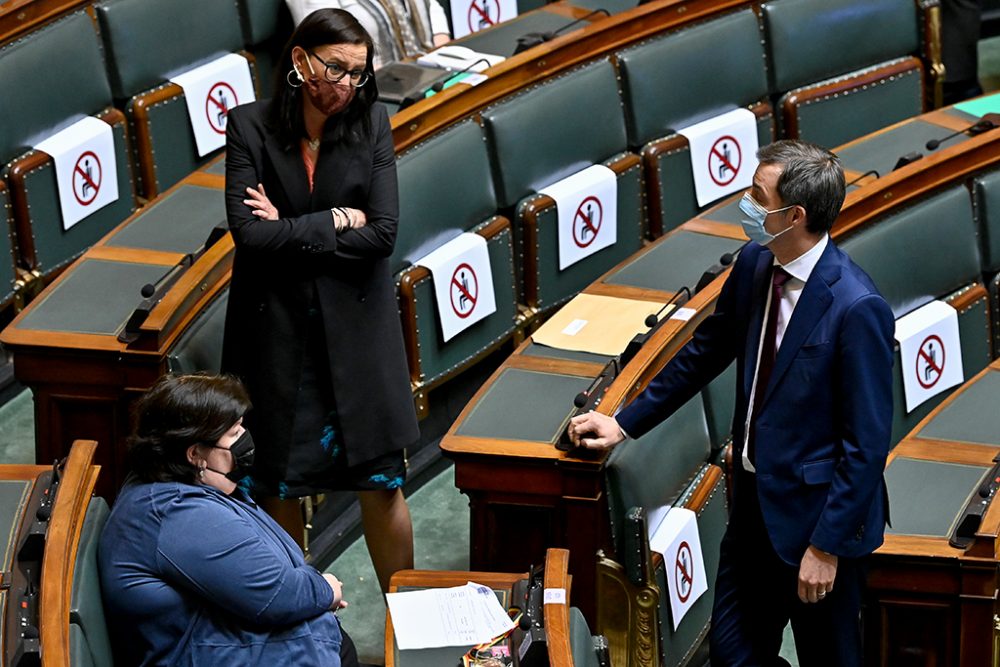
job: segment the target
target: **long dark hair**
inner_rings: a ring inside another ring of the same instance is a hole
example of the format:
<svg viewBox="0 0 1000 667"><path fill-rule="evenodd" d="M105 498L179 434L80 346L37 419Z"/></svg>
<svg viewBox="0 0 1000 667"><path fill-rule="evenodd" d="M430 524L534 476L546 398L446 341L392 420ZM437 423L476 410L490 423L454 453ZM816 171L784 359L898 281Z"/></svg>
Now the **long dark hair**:
<svg viewBox="0 0 1000 667"><path fill-rule="evenodd" d="M164 376L137 402L134 411L134 428L129 440L128 462L130 470L142 482L173 481L194 484L197 478L197 471L187 459L187 449L193 444L215 444L252 406L241 382L231 376L194 375Z"/></svg>
<svg viewBox="0 0 1000 667"><path fill-rule="evenodd" d="M349 141L359 138L355 133L359 125L365 136L371 133L370 110L379 95L373 71L374 44L371 37L354 17L345 10L328 8L314 11L301 22L287 43L276 67L275 95L271 105L268 121L269 129L276 134L286 150L296 145L298 141L306 137L302 113L302 88L290 85L287 80L292 69L292 51L297 45L308 52L320 46L336 44L346 44L365 45L367 52L365 69L369 76L365 84L356 90L354 98L346 109L335 117L334 138L338 141Z"/></svg>

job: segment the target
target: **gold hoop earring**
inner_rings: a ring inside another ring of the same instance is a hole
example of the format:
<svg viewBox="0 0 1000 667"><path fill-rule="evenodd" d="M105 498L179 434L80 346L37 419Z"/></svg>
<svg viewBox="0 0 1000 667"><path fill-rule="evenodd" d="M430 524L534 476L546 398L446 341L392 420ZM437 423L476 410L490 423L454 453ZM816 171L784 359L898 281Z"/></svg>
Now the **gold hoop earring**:
<svg viewBox="0 0 1000 667"><path fill-rule="evenodd" d="M289 86L293 88L299 88L303 85L304 79L302 75L294 65L286 75L286 81Z"/></svg>

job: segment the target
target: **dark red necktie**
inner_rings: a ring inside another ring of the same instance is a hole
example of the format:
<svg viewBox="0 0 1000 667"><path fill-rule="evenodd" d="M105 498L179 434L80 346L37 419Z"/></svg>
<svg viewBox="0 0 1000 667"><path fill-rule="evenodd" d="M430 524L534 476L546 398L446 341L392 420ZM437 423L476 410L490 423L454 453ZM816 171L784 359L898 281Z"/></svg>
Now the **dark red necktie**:
<svg viewBox="0 0 1000 667"><path fill-rule="evenodd" d="M781 266L775 266L772 275L772 283L771 298L763 340L760 352L760 359L756 378L752 412L748 427L747 452L749 460L755 465L755 423L765 396L776 358L776 335L777 325L784 285L792 277Z"/></svg>

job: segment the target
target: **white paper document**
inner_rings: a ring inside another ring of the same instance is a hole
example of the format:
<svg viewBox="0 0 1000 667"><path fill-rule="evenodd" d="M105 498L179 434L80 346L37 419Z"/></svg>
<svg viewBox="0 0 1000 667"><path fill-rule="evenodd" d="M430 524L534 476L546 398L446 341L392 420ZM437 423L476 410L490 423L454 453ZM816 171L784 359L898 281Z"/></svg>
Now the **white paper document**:
<svg viewBox="0 0 1000 667"><path fill-rule="evenodd" d="M228 111L233 107L255 101L255 93L248 63L245 57L237 54L227 54L213 61L172 77L171 81L183 89L192 129L194 134L199 155L203 156L225 145Z"/></svg>
<svg viewBox="0 0 1000 667"><path fill-rule="evenodd" d="M387 601L398 647L403 650L453 646L471 646L486 642L505 633L513 627L513 622L499 602L494 591L488 587L470 582L464 586L449 588L439 588L388 594Z"/></svg>
<svg viewBox="0 0 1000 667"><path fill-rule="evenodd" d="M661 554L664 563L671 609L671 618L675 631L687 612L698 598L707 591L707 578L701 546L696 514L691 510L679 507L670 507L650 510L647 517L650 548Z"/></svg>
<svg viewBox="0 0 1000 667"><path fill-rule="evenodd" d="M679 130L678 134L685 136L689 143L692 168L698 205L704 206L724 196L750 187L758 162L756 156L758 145L755 114L742 107Z"/></svg>
<svg viewBox="0 0 1000 667"><path fill-rule="evenodd" d="M68 230L81 220L98 210L116 201L119 197L116 158L112 127L100 119L88 116L34 146L35 150L48 153L54 162L64 231Z"/></svg>
<svg viewBox="0 0 1000 667"><path fill-rule="evenodd" d="M414 263L427 269L431 272L444 343L448 341L469 327L496 312L495 292L487 242L483 237L475 233L465 233L439 247Z"/></svg>
<svg viewBox="0 0 1000 667"><path fill-rule="evenodd" d="M953 307L943 301L934 301L896 320L895 337L900 346L901 369L903 374L906 409L909 413L928 399L948 389L964 382L964 375L957 312Z"/></svg>

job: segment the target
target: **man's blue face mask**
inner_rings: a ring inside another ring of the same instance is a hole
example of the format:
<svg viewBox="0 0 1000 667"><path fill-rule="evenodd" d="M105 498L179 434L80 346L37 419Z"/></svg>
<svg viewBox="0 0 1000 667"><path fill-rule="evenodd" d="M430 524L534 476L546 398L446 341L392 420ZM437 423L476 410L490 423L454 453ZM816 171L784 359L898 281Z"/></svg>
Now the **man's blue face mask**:
<svg viewBox="0 0 1000 667"><path fill-rule="evenodd" d="M795 206L792 205L769 211L760 204L747 192L743 196L739 205L740 211L750 218L741 220L742 228L749 239L761 245L766 246L779 236L790 230L791 225L777 234L771 234L766 230L764 225L766 217L770 214L787 210Z"/></svg>

